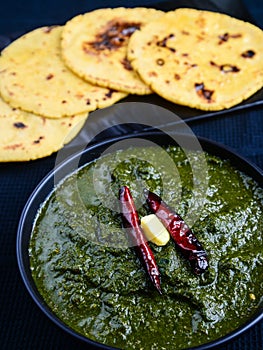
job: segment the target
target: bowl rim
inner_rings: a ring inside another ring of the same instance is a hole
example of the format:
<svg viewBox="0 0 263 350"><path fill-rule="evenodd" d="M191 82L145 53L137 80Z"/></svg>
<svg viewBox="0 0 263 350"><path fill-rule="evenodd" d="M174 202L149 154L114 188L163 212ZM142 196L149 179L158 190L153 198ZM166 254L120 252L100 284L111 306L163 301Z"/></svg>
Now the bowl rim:
<svg viewBox="0 0 263 350"><path fill-rule="evenodd" d="M98 150L100 147L104 147L113 143L130 138L140 138L161 136L165 132L157 131L147 132L139 132L131 134L127 134L106 139L93 144L78 152L73 153L48 173L37 185L29 197L22 211L18 225L16 241L16 251L17 261L21 277L27 290L36 304L50 320L63 330L84 343L103 349L112 350L118 348L101 343L91 339L73 330L54 314L38 291L33 279L30 273L27 269L24 259L23 246L23 240L25 229L29 230L27 223L28 214L41 191L53 178L55 174L67 167L76 159L82 155ZM261 187L263 187L263 170L246 158L239 154L230 147L223 144L204 137L196 136L202 147L209 145L208 153L215 154L223 159L230 159L230 162L234 161L234 166L246 174L249 168L249 175L258 182ZM263 307L260 305L254 315L242 325L227 334L212 341L186 349L191 350L205 350L215 348L223 345L244 333L263 319ZM47 198L50 193L54 190L54 187L42 198ZM62 176L61 180L73 172L68 173ZM246 171L238 168L242 166L246 166ZM43 200L39 202L37 208L39 208L43 202ZM193 136L178 134L184 137L191 137ZM31 221L31 231L34 223ZM38 210L35 208L35 216ZM224 154L222 157L222 151Z"/></svg>

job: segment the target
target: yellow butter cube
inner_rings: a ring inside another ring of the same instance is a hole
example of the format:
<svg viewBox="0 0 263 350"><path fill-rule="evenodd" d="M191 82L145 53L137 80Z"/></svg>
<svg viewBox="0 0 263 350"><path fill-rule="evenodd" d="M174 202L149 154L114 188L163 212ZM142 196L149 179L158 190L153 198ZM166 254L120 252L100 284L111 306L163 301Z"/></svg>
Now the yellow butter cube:
<svg viewBox="0 0 263 350"><path fill-rule="evenodd" d="M142 217L141 222L141 226L147 239L152 242L159 246L163 246L167 244L170 238L170 234L169 233L166 229L165 227L157 217L155 214L152 214Z"/></svg>

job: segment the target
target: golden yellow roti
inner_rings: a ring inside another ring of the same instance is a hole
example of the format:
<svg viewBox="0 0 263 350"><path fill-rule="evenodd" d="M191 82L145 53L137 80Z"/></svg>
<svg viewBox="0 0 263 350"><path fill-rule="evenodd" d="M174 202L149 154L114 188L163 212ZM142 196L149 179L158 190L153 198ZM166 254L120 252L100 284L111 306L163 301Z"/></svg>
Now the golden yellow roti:
<svg viewBox="0 0 263 350"><path fill-rule="evenodd" d="M66 117L58 119L53 119L42 117L17 109L11 107L0 98L0 162L26 161L44 157L49 155L61 149L64 145L72 140L76 136L83 126L87 118L87 113L82 114L70 117Z"/></svg>
<svg viewBox="0 0 263 350"><path fill-rule="evenodd" d="M64 27L62 35L62 55L67 65L77 74L92 83L133 94L148 94L152 92L150 88L142 82L137 73L133 71L126 54L128 41L133 32L143 27L147 23L158 18L163 15L163 12L147 8L106 8L79 15L68 21Z"/></svg>
<svg viewBox="0 0 263 350"><path fill-rule="evenodd" d="M129 41L128 50L128 57L132 65L138 72L142 78L156 93L173 102L204 110L219 110L233 106L252 95L263 86L263 31L251 24L217 13L191 9L179 9L167 13L155 21L148 24L140 31L135 32Z"/></svg>
<svg viewBox="0 0 263 350"><path fill-rule="evenodd" d="M88 112L100 108L106 107L126 96L126 94L114 91L89 84L77 76L65 66L61 58L61 52L60 48L62 27L59 26L39 28L19 38L2 51L0 59L0 92L2 97L13 106L40 115L52 118L59 118Z"/></svg>

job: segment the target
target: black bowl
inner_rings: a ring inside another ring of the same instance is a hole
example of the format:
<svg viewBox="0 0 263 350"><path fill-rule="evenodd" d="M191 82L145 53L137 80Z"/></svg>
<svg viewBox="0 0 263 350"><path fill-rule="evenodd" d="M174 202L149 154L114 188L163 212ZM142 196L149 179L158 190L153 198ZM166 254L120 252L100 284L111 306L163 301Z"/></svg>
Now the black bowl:
<svg viewBox="0 0 263 350"><path fill-rule="evenodd" d="M52 311L45 302L37 289L31 274L28 249L31 234L35 218L41 205L53 190L54 186L79 167L97 158L110 146L121 141L125 141L134 138L139 138L148 140L160 145L165 145L174 144L175 140L182 139L191 148L193 136L177 134L175 138L168 135L160 131L153 131L151 132L144 132L112 138L94 145L90 146L79 152L69 157L61 163L43 179L33 192L25 206L20 219L17 236L17 244L16 248L18 264L22 278L28 291L35 302L46 315L57 325L65 331L80 340L89 345L99 349L114 349L114 348L95 342L76 332L63 323ZM201 138L197 138L203 150L213 155L219 156L220 158L230 160L231 164L238 169L254 179L263 188L263 171L230 149L222 145L207 139ZM192 348L200 350L216 348L222 345L243 333L258 322L263 319L263 310L261 305L254 316L247 322L229 334L214 341Z"/></svg>

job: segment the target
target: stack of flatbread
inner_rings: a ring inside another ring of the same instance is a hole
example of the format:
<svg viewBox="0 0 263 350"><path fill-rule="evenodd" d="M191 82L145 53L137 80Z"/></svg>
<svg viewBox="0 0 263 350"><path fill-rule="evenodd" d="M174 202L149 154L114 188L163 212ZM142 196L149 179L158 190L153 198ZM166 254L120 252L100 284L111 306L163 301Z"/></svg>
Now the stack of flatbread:
<svg viewBox="0 0 263 350"><path fill-rule="evenodd" d="M0 161L23 161L35 159L47 156L59 150L76 136L83 126L90 112L100 108L109 106L127 96L128 92L144 94L152 92L131 68L126 69L126 49L129 38L133 32L151 20L157 18L163 13L154 9L138 8L133 9L117 8L99 10L74 18L65 26L42 27L32 31L19 38L2 51L0 59ZM104 64L99 55L95 58L97 50L93 50L94 61L77 58L81 53L76 51L74 46L66 52L73 53L73 61L81 71L71 69L64 57L61 46L62 35L69 36L72 25L80 40L79 44L88 47L96 47L96 41L100 47L100 40L104 41L103 46L108 39L110 43L105 50L98 49L104 58ZM92 79L87 79L81 70L89 66L93 74ZM116 84L107 83L104 65L109 77L116 77ZM120 84L130 86L129 92L118 88ZM104 80L104 84L99 84L102 75ZM111 61L117 61L112 68ZM97 39L104 33L105 38Z"/></svg>
<svg viewBox="0 0 263 350"><path fill-rule="evenodd" d="M109 106L130 94L146 95L154 92L173 102L202 110L218 110L231 107L252 95L263 86L263 32L253 25L222 14L191 9L178 9L167 13L149 8L106 8L75 16L63 26L42 27L29 32L12 43L2 51L0 58L0 161L25 161L47 156L57 151L74 138L82 128L90 112Z"/></svg>

